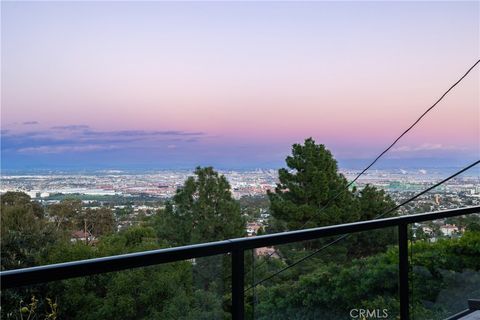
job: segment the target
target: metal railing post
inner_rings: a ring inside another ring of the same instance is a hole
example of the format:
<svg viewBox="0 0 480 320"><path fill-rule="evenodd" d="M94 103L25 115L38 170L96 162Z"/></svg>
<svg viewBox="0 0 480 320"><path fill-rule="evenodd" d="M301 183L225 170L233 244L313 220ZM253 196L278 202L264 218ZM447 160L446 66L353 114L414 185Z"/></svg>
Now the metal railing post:
<svg viewBox="0 0 480 320"><path fill-rule="evenodd" d="M232 320L244 320L244 249L236 249L232 251Z"/></svg>
<svg viewBox="0 0 480 320"><path fill-rule="evenodd" d="M399 261L399 284L400 306L400 320L409 320L409 279L408 244L408 224L403 223L398 225Z"/></svg>

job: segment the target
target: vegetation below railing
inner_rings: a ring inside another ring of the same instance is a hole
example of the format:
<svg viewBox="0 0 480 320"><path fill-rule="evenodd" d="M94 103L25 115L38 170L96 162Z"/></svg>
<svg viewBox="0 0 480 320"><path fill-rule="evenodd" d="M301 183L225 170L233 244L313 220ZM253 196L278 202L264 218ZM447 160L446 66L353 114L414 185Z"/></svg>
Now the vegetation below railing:
<svg viewBox="0 0 480 320"><path fill-rule="evenodd" d="M345 319L348 315L348 311L355 308L372 309L389 309L389 319L398 318L398 247L394 246L383 253L341 264L328 262L312 267L312 271L305 274L300 274L294 271L266 286L260 285L257 290L258 304L256 308L256 319ZM409 248L412 252L411 286L415 319L441 319L466 308L465 293L480 296L480 245L480 231L471 231L465 233L461 238L440 240L434 243L426 241L417 241ZM448 296L442 296L442 291L448 292ZM440 296L442 301L436 301Z"/></svg>

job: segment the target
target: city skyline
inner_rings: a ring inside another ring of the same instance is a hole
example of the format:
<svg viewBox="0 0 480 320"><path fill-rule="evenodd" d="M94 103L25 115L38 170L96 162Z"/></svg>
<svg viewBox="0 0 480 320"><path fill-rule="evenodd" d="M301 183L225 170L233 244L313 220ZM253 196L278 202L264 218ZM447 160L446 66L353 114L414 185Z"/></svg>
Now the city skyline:
<svg viewBox="0 0 480 320"><path fill-rule="evenodd" d="M359 167L379 153L469 68L479 58L479 2L307 2L301 3L279 2L140 2L2 2L2 169L53 168L191 168L201 164L224 168L274 168L282 165L292 145L310 137L327 146L344 167ZM480 154L479 70L475 69L410 133L395 146L379 166L463 166Z"/></svg>

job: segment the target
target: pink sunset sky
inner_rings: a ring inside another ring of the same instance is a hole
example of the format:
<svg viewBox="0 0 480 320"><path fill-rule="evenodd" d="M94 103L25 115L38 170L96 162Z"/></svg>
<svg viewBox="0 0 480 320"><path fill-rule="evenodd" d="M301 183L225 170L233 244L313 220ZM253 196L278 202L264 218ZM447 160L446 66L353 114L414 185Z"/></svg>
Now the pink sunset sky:
<svg viewBox="0 0 480 320"><path fill-rule="evenodd" d="M268 166L282 163L292 144L311 137L330 148L338 159L368 159L374 157L441 96L480 56L479 2L2 2L2 118L2 168L84 161L85 165L142 165L155 162L160 167L212 164L219 166ZM480 74L477 68L436 107L388 156L393 159L436 158L466 160L480 157Z"/></svg>

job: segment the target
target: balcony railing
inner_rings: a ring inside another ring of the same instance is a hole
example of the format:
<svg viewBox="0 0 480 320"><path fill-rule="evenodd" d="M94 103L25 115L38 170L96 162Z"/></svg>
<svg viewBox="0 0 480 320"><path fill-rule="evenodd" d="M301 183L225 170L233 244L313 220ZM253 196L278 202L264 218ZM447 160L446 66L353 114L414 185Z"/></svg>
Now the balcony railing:
<svg viewBox="0 0 480 320"><path fill-rule="evenodd" d="M170 248L92 259L27 268L0 272L1 288L5 289L85 276L167 263L221 254L231 254L232 264L232 319L244 319L244 254L245 250L316 239L326 237L392 227L398 227L399 267L399 287L400 315L401 319L409 319L409 268L408 245L408 225L410 224L476 213L480 213L480 206L464 208L373 220L330 226L245 238L241 238ZM468 314L471 310L467 310L458 315L457 319Z"/></svg>

